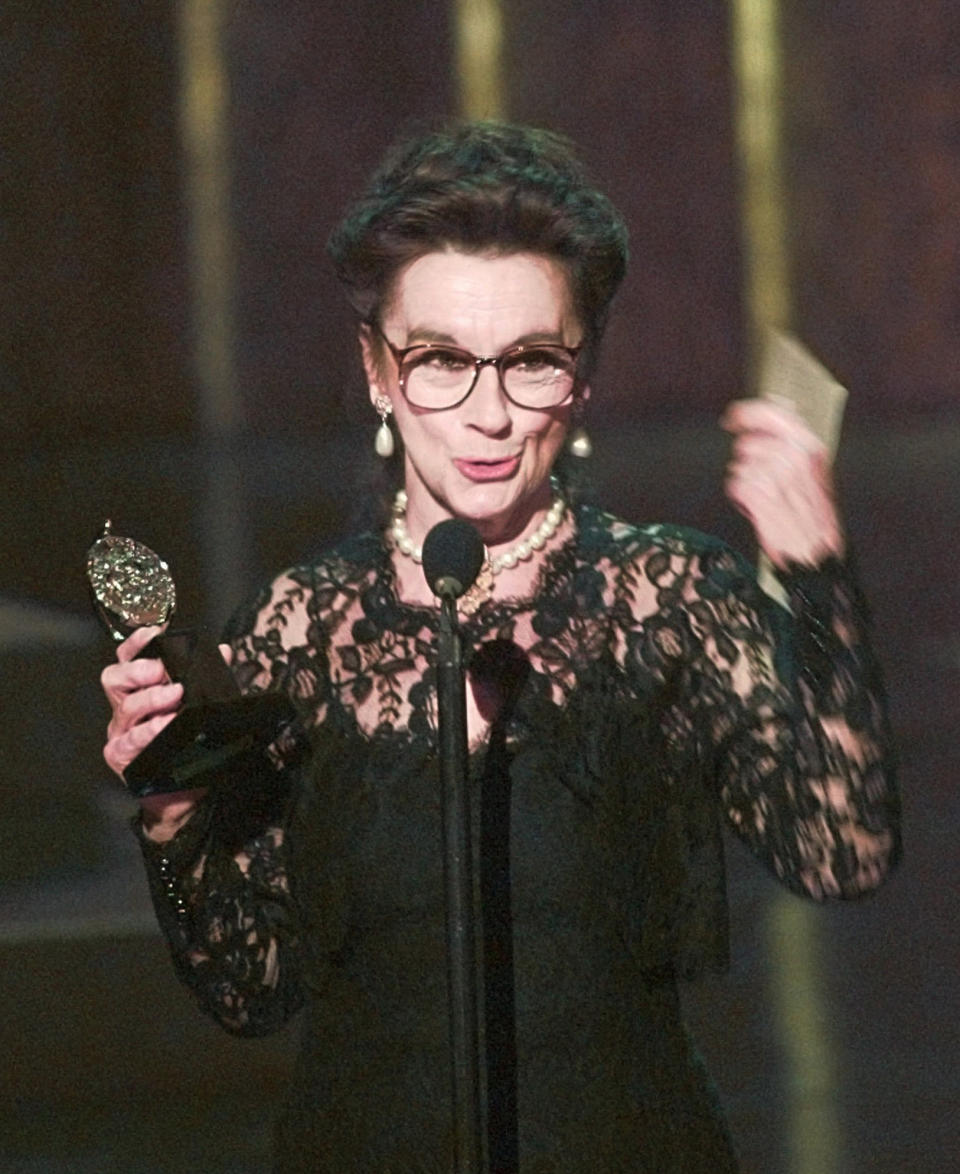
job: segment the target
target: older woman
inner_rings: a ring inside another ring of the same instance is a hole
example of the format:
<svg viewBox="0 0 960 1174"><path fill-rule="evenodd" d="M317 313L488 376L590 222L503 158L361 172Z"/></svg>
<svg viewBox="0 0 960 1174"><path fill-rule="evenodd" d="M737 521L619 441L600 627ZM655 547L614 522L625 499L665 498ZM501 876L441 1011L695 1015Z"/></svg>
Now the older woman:
<svg viewBox="0 0 960 1174"><path fill-rule="evenodd" d="M330 243L336 267L356 308L379 454L402 464L402 484L381 529L347 541L315 563L283 572L232 625L232 668L244 691L285 690L299 718L272 749L270 769L240 771L234 787L147 798L138 826L156 906L179 972L206 1010L236 1034L266 1034L307 1003L301 1060L277 1134L278 1171L450 1171L452 1144L433 651L439 611L419 564L422 540L440 519L467 519L482 535L488 559L459 607L469 655L467 716L478 865L489 1163L492 1170L692 1174L736 1169L724 1125L679 1015L677 981L727 961L722 825L730 827L787 888L817 898L855 896L875 886L897 859L899 844L882 693L820 443L795 416L776 406L746 401L729 410L725 425L735 435L728 489L788 588L791 613L765 599L746 564L718 541L675 525L631 525L572 499L561 468L585 401L609 303L625 269L625 233L616 211L588 183L565 141L541 130L472 123L407 142L390 155ZM156 660L134 659L154 631L132 635L103 679L113 712L105 755L118 774L174 715L182 695Z"/></svg>

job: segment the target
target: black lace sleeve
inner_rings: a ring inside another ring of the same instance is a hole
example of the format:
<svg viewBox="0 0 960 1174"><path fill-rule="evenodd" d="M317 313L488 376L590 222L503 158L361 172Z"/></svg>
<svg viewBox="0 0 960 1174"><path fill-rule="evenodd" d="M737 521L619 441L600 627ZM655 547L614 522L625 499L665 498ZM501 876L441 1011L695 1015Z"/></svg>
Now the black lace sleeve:
<svg viewBox="0 0 960 1174"><path fill-rule="evenodd" d="M283 827L279 820L257 818L257 812L246 808L239 816L236 807L245 796L262 807L264 788L276 789L280 777L258 778L259 764L251 764L228 801L221 797L208 798L173 840L155 845L144 834L138 817L134 825L142 846L153 903L179 978L192 990L201 1008L229 1031L242 1036L262 1036L280 1028L302 1003L298 974L298 933L286 877Z"/></svg>
<svg viewBox="0 0 960 1174"><path fill-rule="evenodd" d="M703 651L703 686L698 694L699 724L715 750L722 805L732 828L779 879L790 888L816 898L850 898L876 887L899 859L901 843L894 757L881 674L870 644L868 612L851 565L834 559L817 569L792 567L783 578L790 602L790 612L767 599L756 585L752 571L723 548L703 554L687 589L692 623L699 631Z"/></svg>
<svg viewBox="0 0 960 1174"><path fill-rule="evenodd" d="M261 1036L279 1028L303 1003L299 977L299 931L287 875L285 818L294 794L303 739L301 725L294 724L267 757L257 755L237 764L229 783L210 791L178 835L163 845L148 840L137 818L134 825L145 857L152 898L179 977L192 989L202 1008L232 1033ZM296 669L303 658L287 652L288 640L305 639L301 586L285 576L248 611L240 614L231 626L235 673L245 693L280 688L296 694ZM277 635L280 627L286 628L283 641Z"/></svg>

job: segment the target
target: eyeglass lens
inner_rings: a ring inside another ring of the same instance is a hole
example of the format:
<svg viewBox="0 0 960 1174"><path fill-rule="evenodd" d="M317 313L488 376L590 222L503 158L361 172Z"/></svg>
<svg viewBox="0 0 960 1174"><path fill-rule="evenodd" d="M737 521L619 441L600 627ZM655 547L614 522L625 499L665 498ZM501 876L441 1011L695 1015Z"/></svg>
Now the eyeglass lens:
<svg viewBox="0 0 960 1174"><path fill-rule="evenodd" d="M559 405L572 393L575 380L575 358L563 349L544 346L519 348L502 354L495 363L498 369L502 386L508 397L520 406L543 409ZM481 361L468 352L432 345L413 349L406 354L403 364L404 388L407 400L415 406L430 408L450 407L458 403L468 395L479 376Z"/></svg>

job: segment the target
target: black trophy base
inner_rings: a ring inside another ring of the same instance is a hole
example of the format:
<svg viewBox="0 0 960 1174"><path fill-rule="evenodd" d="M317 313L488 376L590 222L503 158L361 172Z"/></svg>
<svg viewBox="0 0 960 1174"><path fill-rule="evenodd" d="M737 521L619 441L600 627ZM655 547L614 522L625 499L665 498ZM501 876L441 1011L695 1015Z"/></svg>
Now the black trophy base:
<svg viewBox="0 0 960 1174"><path fill-rule="evenodd" d="M175 718L126 769L124 777L129 792L136 798L213 786L230 782L230 766L241 756L264 751L293 717L292 704L284 694L267 693L247 696L237 696L225 701L203 702L186 705Z"/></svg>

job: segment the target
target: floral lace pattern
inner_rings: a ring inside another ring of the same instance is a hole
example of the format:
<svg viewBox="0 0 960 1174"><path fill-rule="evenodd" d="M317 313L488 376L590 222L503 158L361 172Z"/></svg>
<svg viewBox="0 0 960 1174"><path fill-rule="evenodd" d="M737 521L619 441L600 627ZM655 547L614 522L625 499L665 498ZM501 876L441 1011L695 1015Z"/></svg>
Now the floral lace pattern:
<svg viewBox="0 0 960 1174"><path fill-rule="evenodd" d="M463 624L469 683L487 720L473 741L471 763L483 898L509 911L485 929L488 961L514 949L516 1036L521 1056L544 1046L522 1011L556 1006L558 1019L595 994L597 973L623 975L605 1007L636 1002L639 988L725 964L727 953L722 826L730 827L785 886L814 898L853 897L879 883L899 854L898 811L880 677L868 643L866 610L850 568L836 561L816 570L793 568L785 578L793 615L763 597L751 570L723 544L691 530L665 526L631 527L591 507L578 508L573 536L546 555L537 589L528 600L490 600ZM336 1008L322 1022L329 1037L355 1009L356 983L374 988L379 972L392 976L375 1009L379 1030L392 1021L399 1039L426 1015L412 989L408 1014L394 994L412 980L394 961L409 951L411 972L423 976L422 938L442 915L441 887L431 836L437 820L435 680L432 665L438 613L398 599L389 553L375 534L347 541L318 564L290 569L233 621L234 673L245 691L284 689L298 707L298 723L274 749L276 770L253 764L237 788L214 795L164 851L146 846L156 903L179 970L206 1008L232 1030L252 1035L274 1029L312 990ZM167 892L171 873L179 879L177 913ZM537 976L548 972L549 994L538 995ZM563 956L561 971L543 960Z"/></svg>

